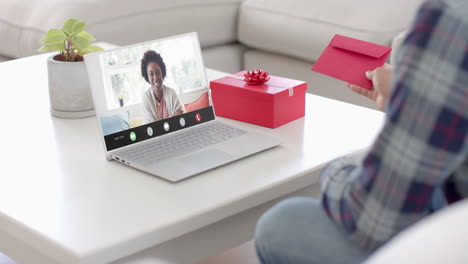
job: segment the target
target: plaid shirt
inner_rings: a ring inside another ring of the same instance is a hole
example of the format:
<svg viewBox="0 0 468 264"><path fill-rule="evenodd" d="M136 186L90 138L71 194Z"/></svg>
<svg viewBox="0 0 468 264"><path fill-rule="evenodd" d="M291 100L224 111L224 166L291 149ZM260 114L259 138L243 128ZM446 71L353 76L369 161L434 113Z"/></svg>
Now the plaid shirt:
<svg viewBox="0 0 468 264"><path fill-rule="evenodd" d="M449 202L468 197L468 45L468 0L427 1L420 7L415 20L398 53L394 70L391 96L386 111L385 125L364 159L358 161L344 157L333 162L321 173L322 205L329 216L350 234L351 239L363 247L371 250L380 246L403 229L428 215L431 211L431 201L434 191L438 189L443 190Z"/></svg>

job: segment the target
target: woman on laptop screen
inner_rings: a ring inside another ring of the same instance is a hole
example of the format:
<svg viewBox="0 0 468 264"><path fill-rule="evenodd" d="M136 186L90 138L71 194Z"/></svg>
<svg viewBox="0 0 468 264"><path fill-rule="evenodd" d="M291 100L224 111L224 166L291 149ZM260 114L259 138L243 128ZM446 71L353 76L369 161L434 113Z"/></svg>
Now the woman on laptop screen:
<svg viewBox="0 0 468 264"><path fill-rule="evenodd" d="M149 50L145 52L141 61L141 73L143 77L151 86L144 93L142 103L142 120L144 124L150 123L177 115L182 114L184 111L179 99L174 89L168 87L163 84L164 79L166 76L166 66L160 54L159 54L153 50Z"/></svg>

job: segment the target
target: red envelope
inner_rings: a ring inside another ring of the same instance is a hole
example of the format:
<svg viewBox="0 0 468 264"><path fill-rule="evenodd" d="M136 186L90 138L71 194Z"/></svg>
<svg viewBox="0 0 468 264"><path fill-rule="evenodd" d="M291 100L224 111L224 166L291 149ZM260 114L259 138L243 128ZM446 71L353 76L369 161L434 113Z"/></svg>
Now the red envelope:
<svg viewBox="0 0 468 264"><path fill-rule="evenodd" d="M364 72L372 70L383 65L390 53L391 49L392 48L384 46L356 39L343 36L336 34L331 41L312 68L312 70L359 86L363 88L370 89L372 88L372 82L367 79Z"/></svg>

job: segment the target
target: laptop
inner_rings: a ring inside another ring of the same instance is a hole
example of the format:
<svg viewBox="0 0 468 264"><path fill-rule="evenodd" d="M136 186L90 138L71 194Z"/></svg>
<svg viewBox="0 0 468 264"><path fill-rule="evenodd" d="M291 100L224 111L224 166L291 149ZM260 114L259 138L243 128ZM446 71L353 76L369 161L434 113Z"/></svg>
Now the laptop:
<svg viewBox="0 0 468 264"><path fill-rule="evenodd" d="M172 182L176 182L217 167L279 145L279 140L268 136L250 132L217 120L212 103L209 86L204 66L197 33L190 33L85 55L84 58L89 78L91 90L106 158L162 178Z"/></svg>

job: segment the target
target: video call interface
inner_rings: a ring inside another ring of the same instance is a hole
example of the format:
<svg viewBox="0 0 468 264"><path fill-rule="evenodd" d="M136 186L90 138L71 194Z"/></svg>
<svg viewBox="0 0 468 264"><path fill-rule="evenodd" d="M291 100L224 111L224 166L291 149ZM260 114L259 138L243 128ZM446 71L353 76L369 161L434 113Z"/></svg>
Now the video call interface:
<svg viewBox="0 0 468 264"><path fill-rule="evenodd" d="M210 102L209 91L202 61L198 39L194 33L182 36L111 51L103 53L100 56L103 72L105 102L98 102L105 104L105 111L98 116L106 145L108 151L195 125L215 119Z"/></svg>

